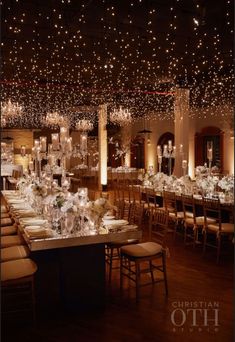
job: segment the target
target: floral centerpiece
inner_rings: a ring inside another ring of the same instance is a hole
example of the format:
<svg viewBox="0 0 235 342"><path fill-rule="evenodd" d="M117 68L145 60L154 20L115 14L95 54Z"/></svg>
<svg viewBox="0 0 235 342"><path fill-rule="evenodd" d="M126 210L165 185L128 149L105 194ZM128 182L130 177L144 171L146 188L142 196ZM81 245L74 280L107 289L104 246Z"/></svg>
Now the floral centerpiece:
<svg viewBox="0 0 235 342"><path fill-rule="evenodd" d="M225 176L218 182L218 186L223 190L224 190L226 195L230 198L230 197L232 198L233 197L234 183L234 175L226 176Z"/></svg>
<svg viewBox="0 0 235 342"><path fill-rule="evenodd" d="M94 224L95 228L97 231L98 232L100 227L103 216L109 211L112 210L116 210L117 208L110 203L106 198L100 198L94 201L89 201L86 206L86 217Z"/></svg>
<svg viewBox="0 0 235 342"><path fill-rule="evenodd" d="M202 194L202 195L206 195L210 194L210 195L214 193L215 187L218 183L219 180L218 177L214 176L209 176L202 178L198 178L196 179L196 183L197 187L201 190Z"/></svg>
<svg viewBox="0 0 235 342"><path fill-rule="evenodd" d="M31 186L32 192L34 196L42 197L46 197L47 193L47 188L45 184L43 183L37 182L33 182Z"/></svg>

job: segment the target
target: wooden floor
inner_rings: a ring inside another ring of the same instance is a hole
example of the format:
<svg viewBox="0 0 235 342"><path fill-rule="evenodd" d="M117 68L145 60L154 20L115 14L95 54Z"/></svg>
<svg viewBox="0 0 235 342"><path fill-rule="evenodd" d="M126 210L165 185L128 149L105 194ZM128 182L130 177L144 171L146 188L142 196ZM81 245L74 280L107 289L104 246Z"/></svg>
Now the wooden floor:
<svg viewBox="0 0 235 342"><path fill-rule="evenodd" d="M44 312L38 314L37 322L34 327L24 319L13 321L8 324L2 324L2 341L60 342L117 341L199 341L219 341L228 342L233 340L233 249L228 255L222 256L220 265L215 264L215 250L209 251L203 259L200 245L193 250L192 247L183 247L182 237L177 237L175 243L169 234L168 243L170 250L170 256L167 261L169 288L169 297L165 297L163 283L141 288L141 301L136 305L134 287L126 281L122 297L119 290L119 270L114 271L111 287L107 284L106 308L101 312L82 312L78 314L68 314L61 312L48 314ZM218 326L216 327L213 321L209 321L206 327L203 320L205 308L209 308L208 318L213 318L212 309L218 308ZM197 326L193 326L192 311L186 312L193 305L203 310L197 311L196 322ZM175 323L183 326L175 326L173 323L175 317Z"/></svg>

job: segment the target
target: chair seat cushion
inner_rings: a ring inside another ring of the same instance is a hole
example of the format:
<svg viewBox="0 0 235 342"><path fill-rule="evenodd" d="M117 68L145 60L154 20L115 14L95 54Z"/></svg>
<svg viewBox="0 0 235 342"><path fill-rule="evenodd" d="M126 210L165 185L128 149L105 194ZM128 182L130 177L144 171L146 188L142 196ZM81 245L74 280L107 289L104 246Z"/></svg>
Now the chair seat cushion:
<svg viewBox="0 0 235 342"><path fill-rule="evenodd" d="M5 212L6 213L1 213L1 219L6 218L10 218L10 217L9 213Z"/></svg>
<svg viewBox="0 0 235 342"><path fill-rule="evenodd" d="M1 213L7 213L8 212L7 208L3 205L1 205Z"/></svg>
<svg viewBox="0 0 235 342"><path fill-rule="evenodd" d="M37 266L31 259L27 258L23 259L21 259L8 261L1 263L1 281L14 280L33 275L37 270Z"/></svg>
<svg viewBox="0 0 235 342"><path fill-rule="evenodd" d="M175 212L177 213L173 212L169 212L169 217L173 219L183 219L184 217L184 212Z"/></svg>
<svg viewBox="0 0 235 342"><path fill-rule="evenodd" d="M204 216L199 216L197 217L196 218L196 225L201 226L205 225L204 224ZM185 222L186 224L194 226L192 225L194 225L194 221L193 218L189 218L191 217L187 218L186 217ZM207 222L210 223L216 223L216 219L211 218L207 218Z"/></svg>
<svg viewBox="0 0 235 342"><path fill-rule="evenodd" d="M1 236L13 235L17 233L17 227L14 225L10 225L12 226L7 226L1 227Z"/></svg>
<svg viewBox="0 0 235 342"><path fill-rule="evenodd" d="M139 258L144 257L153 256L162 252L162 247L160 244L153 242L144 242L146 243L135 244L121 247L121 253L127 255Z"/></svg>
<svg viewBox="0 0 235 342"><path fill-rule="evenodd" d="M12 246L23 245L24 243L23 237L22 239L19 235L8 235L10 236L5 236L1 237L1 248L11 247Z"/></svg>
<svg viewBox="0 0 235 342"><path fill-rule="evenodd" d="M123 246L132 244L136 244L140 241L137 239L127 239L129 240L125 240L116 242L111 242L107 244L108 247L113 248L119 248Z"/></svg>
<svg viewBox="0 0 235 342"><path fill-rule="evenodd" d="M27 246L19 245L21 246L14 246L1 249L1 262L26 258L29 256L30 252Z"/></svg>
<svg viewBox="0 0 235 342"><path fill-rule="evenodd" d="M11 219L12 218L1 218L0 223L2 228L2 226L8 226L12 224L13 223Z"/></svg>
<svg viewBox="0 0 235 342"><path fill-rule="evenodd" d="M234 233L234 224L230 223L221 223L221 232L224 233ZM219 225L217 224L210 224L207 226L208 230L218 232L219 230Z"/></svg>

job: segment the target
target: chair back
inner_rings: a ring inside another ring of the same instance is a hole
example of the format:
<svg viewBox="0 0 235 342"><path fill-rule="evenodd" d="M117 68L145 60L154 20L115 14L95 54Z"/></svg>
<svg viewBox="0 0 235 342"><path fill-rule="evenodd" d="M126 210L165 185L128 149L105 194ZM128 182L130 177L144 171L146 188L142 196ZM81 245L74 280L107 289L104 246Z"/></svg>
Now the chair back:
<svg viewBox="0 0 235 342"><path fill-rule="evenodd" d="M221 230L221 206L219 198L217 199L211 199L203 197L203 202L204 220L205 227L206 229L209 223L208 220L208 218L215 218L217 222L218 225L219 223L219 230Z"/></svg>
<svg viewBox="0 0 235 342"><path fill-rule="evenodd" d="M169 218L168 212L165 211L157 208L151 210L149 225L149 230L150 240L155 239L153 240L160 244L164 247L166 246L166 237L168 229L168 216Z"/></svg>
<svg viewBox="0 0 235 342"><path fill-rule="evenodd" d="M183 209L184 215L184 219L185 219L189 216L187 215L190 211L193 214L194 224L196 224L196 217L195 204L194 200L193 195L187 195L183 194L181 196Z"/></svg>
<svg viewBox="0 0 235 342"><path fill-rule="evenodd" d="M166 211L173 212L176 214L177 214L176 198L175 193L176 192L165 191L164 189L163 194L163 198L165 209Z"/></svg>
<svg viewBox="0 0 235 342"><path fill-rule="evenodd" d="M143 217L144 209L143 205L140 204L136 202L132 205L130 213L129 222L130 224L134 224L141 228L142 226Z"/></svg>
<svg viewBox="0 0 235 342"><path fill-rule="evenodd" d="M151 204L155 206L156 207L157 207L157 203L155 191L154 190L149 188L145 188L146 196L146 198L148 206L149 208L151 205Z"/></svg>

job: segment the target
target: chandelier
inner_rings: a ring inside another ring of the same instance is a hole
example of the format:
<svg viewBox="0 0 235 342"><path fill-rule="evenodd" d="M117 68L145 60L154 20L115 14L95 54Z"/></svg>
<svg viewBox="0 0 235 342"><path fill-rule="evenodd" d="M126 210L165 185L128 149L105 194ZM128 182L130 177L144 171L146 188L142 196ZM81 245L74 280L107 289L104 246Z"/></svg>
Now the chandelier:
<svg viewBox="0 0 235 342"><path fill-rule="evenodd" d="M130 124L132 120L131 114L128 109L123 109L121 105L119 108L120 109L113 109L115 110L111 113L110 114L110 121L121 126L124 126Z"/></svg>
<svg viewBox="0 0 235 342"><path fill-rule="evenodd" d="M82 119L84 120L79 120L76 125L76 129L79 131L87 132L93 130L93 123L89 120L88 120Z"/></svg>
<svg viewBox="0 0 235 342"><path fill-rule="evenodd" d="M68 127L69 125L68 119L64 117L57 112L51 112L47 113L44 124L49 127L52 128L57 128L58 126L61 127L61 126Z"/></svg>
<svg viewBox="0 0 235 342"><path fill-rule="evenodd" d="M6 118L2 115L1 116L1 128L5 127L7 123L7 122Z"/></svg>
<svg viewBox="0 0 235 342"><path fill-rule="evenodd" d="M11 102L10 98L7 102L5 102L1 103L1 127L5 127L7 124L7 122L12 120L22 113L22 106L19 106L18 103Z"/></svg>

